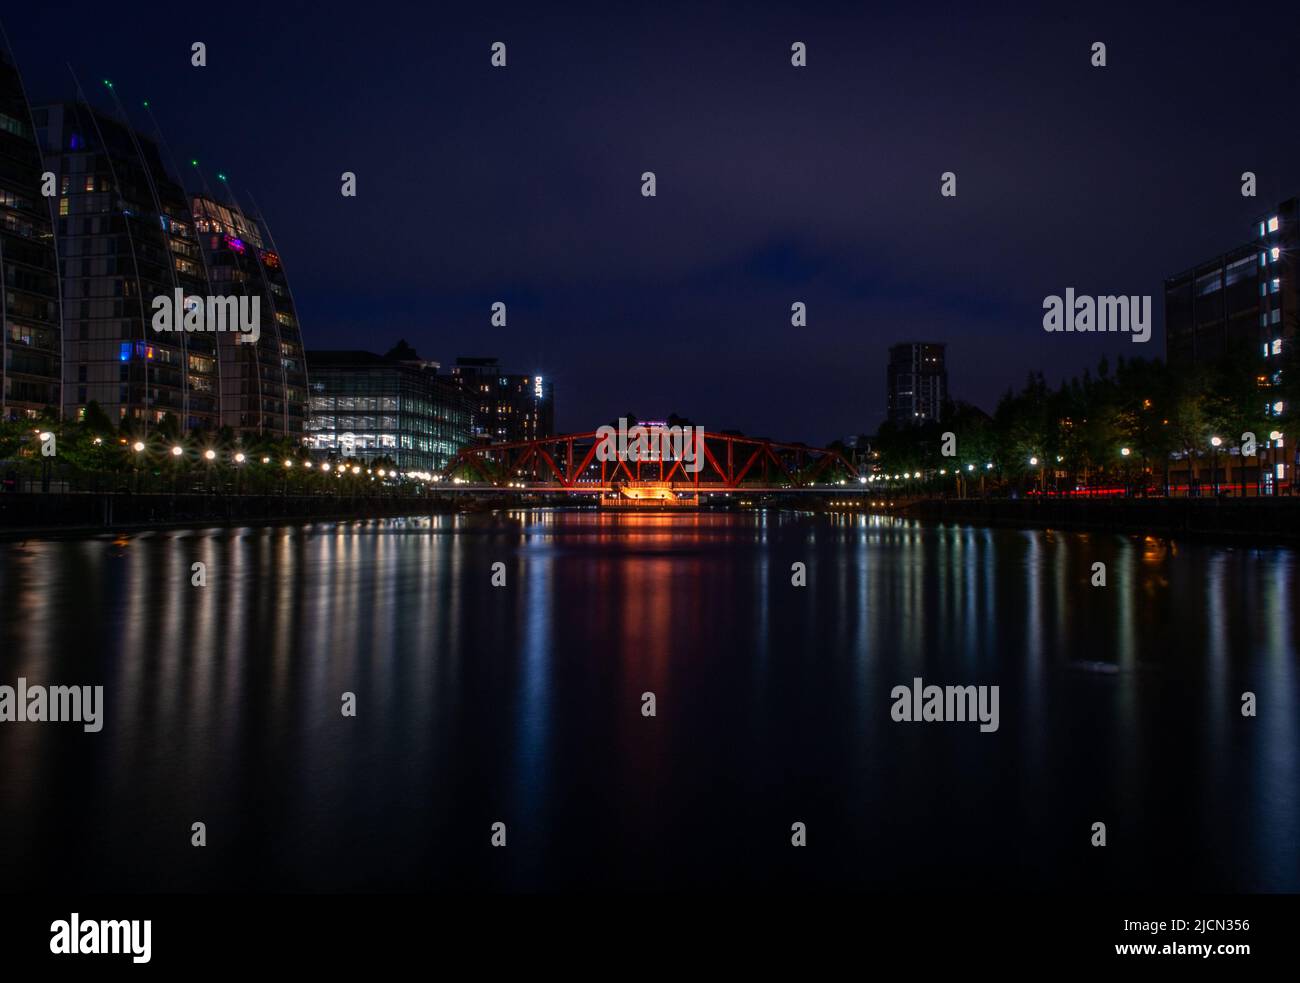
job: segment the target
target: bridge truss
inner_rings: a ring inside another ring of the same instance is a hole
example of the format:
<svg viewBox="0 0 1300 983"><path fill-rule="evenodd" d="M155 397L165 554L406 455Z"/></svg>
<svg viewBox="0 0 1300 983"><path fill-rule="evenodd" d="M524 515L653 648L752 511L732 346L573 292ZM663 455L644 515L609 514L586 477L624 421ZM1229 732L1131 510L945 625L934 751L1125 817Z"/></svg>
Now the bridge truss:
<svg viewBox="0 0 1300 983"><path fill-rule="evenodd" d="M626 484L665 483L674 488L699 492L827 490L840 485L860 482L859 473L839 451L731 434L705 432L701 441L699 470L690 471L682 459L653 453L640 460L599 461L597 451L600 441L596 432L506 443L470 446L462 449L441 473L442 479L479 487L524 488L528 490L579 493L602 493Z"/></svg>

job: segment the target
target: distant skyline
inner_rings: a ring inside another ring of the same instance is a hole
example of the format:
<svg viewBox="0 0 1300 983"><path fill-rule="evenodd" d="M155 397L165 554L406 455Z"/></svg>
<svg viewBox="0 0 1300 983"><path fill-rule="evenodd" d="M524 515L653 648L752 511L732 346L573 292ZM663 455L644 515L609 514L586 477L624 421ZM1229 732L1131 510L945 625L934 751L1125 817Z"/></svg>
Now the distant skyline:
<svg viewBox="0 0 1300 983"><path fill-rule="evenodd" d="M1300 133L1285 123L1300 64L1284 47L1299 18L1284 5L1198 11L1184 7L1092 9L1085 15L922 9L883 14L834 3L822 12L759 3L711 13L686 5L580 13L508 5L486 12L324 2L305 10L261 5L254 12L139 2L120 15L83 3L6 9L3 20L33 104L74 98L70 64L97 105L105 77L130 107L148 98L174 155L228 174L237 194L256 197L285 258L308 348L388 350L403 337L424 356L451 366L457 356L497 355L506 369L554 380L560 430L586 430L629 411L649 419L680 413L708 427L818 443L873 429L884 419L887 347L909 339L946 342L951 395L992 410L1000 394L1040 368L1052 383L1114 356L1163 357L1163 279L1249 238L1253 219L1300 189ZM1144 346L1124 336L1049 335L1042 330L1042 299L1071 287L1090 294L1151 294L1156 332ZM191 42L207 44L208 68L190 67ZM340 197L341 172L357 173L358 197ZM1258 197L1240 197L1242 171L1258 175ZM492 42L507 43L508 67L489 66ZM942 172L957 173L957 198L939 196ZM492 302L508 304L508 326L489 326ZM1092 42L1107 43L1107 68L1089 65ZM792 42L807 44L808 67L790 66ZM657 198L640 196L640 175L656 173ZM807 303L808 326L790 326L793 302Z"/></svg>

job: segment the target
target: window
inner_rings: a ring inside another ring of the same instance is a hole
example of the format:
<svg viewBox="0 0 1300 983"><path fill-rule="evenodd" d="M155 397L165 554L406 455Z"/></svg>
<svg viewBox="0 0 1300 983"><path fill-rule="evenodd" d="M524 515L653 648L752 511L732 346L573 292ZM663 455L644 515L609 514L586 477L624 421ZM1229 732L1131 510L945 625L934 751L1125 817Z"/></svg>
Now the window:
<svg viewBox="0 0 1300 983"><path fill-rule="evenodd" d="M1227 266L1225 279L1225 285L1230 286L1242 280L1247 278L1251 262L1249 256L1231 263Z"/></svg>
<svg viewBox="0 0 1300 983"><path fill-rule="evenodd" d="M1279 225L1279 220L1276 215L1268 220L1268 232L1274 232L1278 231Z"/></svg>
<svg viewBox="0 0 1300 983"><path fill-rule="evenodd" d="M1272 341L1272 354L1277 355L1281 354L1282 346L1282 339L1278 338Z"/></svg>

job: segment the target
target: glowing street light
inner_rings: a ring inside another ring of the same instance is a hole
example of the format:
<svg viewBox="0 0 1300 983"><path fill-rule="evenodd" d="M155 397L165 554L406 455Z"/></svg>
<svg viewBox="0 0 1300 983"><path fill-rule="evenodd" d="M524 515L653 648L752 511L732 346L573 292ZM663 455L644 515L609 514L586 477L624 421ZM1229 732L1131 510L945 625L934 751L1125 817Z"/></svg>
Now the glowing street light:
<svg viewBox="0 0 1300 983"><path fill-rule="evenodd" d="M137 453L142 453L145 449L145 443L137 441L133 445L133 450Z"/></svg>
<svg viewBox="0 0 1300 983"><path fill-rule="evenodd" d="M174 445L171 449L171 454L175 457L180 457L184 452L184 448L179 445Z"/></svg>
<svg viewBox="0 0 1300 983"><path fill-rule="evenodd" d="M215 450L209 449L204 452L204 458L210 462L216 459L216 455Z"/></svg>
<svg viewBox="0 0 1300 983"><path fill-rule="evenodd" d="M234 454L234 461L238 464L244 463L246 459L245 455L241 452Z"/></svg>
<svg viewBox="0 0 1300 983"><path fill-rule="evenodd" d="M1121 455L1125 457L1130 456L1131 452L1130 448L1124 446L1121 450Z"/></svg>

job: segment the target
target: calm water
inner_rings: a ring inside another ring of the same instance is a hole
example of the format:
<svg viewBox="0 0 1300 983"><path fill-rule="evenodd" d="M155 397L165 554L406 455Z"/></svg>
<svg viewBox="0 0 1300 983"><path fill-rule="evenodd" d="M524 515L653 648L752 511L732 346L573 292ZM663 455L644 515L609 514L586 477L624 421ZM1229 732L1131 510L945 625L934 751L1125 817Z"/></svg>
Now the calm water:
<svg viewBox="0 0 1300 983"><path fill-rule="evenodd" d="M5 889L148 890L450 890L851 888L924 890L1081 889L1300 891L1300 673L1297 554L1106 535L932 527L878 518L753 515L608 516L576 511L0 543L0 683L104 684L107 722L99 735L72 724L0 723L0 879ZM928 683L1000 685L1000 728L892 722L890 689L918 675ZM1109 587L1089 587L1092 562L1107 563ZM1107 822L1109 846L1089 847L1090 825ZM808 849L789 846L793 821L807 823ZM494 821L507 823L508 848L488 846ZM189 846L193 821L208 824L208 847ZM1258 717L1241 717L1242 691L1258 694ZM192 562L207 563L208 587L190 587ZM807 563L808 587L790 586L793 562ZM342 692L357 694L357 718L340 715ZM641 716L644 691L657 694L657 717ZM505 563L508 586L490 586L495 561ZM1113 675L1080 664L1113 663Z"/></svg>

